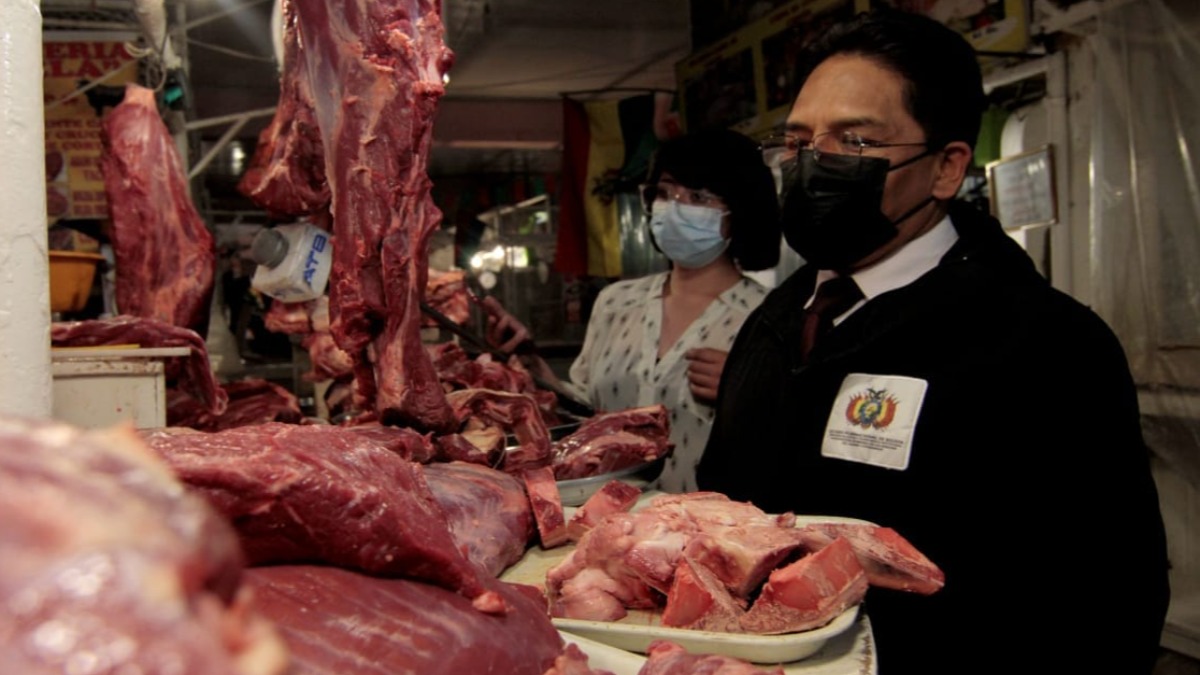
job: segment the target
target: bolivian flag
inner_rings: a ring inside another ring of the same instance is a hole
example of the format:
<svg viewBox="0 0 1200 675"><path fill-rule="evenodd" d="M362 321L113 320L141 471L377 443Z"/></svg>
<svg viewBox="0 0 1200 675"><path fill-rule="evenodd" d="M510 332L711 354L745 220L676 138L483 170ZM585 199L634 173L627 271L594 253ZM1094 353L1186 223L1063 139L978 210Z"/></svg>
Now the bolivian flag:
<svg viewBox="0 0 1200 675"><path fill-rule="evenodd" d="M581 101L564 97L563 179L555 264L557 271L566 276L588 275L613 278L621 276L621 247L615 194L620 191L633 192L645 176L649 158L660 139L678 134L678 123L670 121L673 95L648 93L617 100Z"/></svg>

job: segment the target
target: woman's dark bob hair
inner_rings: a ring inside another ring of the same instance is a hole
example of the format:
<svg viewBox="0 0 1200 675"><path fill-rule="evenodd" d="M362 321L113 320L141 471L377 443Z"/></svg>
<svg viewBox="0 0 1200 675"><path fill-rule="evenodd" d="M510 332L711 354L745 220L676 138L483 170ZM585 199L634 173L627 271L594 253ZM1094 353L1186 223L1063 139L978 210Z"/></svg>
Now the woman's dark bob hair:
<svg viewBox="0 0 1200 675"><path fill-rule="evenodd" d="M651 163L647 179L648 185L656 185L665 172L682 186L695 190L707 190L721 197L729 209L731 242L727 252L742 270L754 271L772 268L778 263L780 252L779 208L774 180L769 169L764 163L757 144L742 134L724 129L710 129L666 141L657 149ZM651 205L643 203L648 213Z"/></svg>

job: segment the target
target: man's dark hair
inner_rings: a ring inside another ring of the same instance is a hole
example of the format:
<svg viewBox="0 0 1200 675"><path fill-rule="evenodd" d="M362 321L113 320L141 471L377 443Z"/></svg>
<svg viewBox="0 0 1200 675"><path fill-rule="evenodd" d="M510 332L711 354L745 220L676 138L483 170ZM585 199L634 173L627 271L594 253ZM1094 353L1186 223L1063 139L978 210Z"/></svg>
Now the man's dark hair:
<svg viewBox="0 0 1200 675"><path fill-rule="evenodd" d="M953 141L962 141L974 148L985 103L981 72L973 48L960 34L929 17L883 8L859 15L851 21L840 24L808 44L799 64L799 81L802 85L819 65L832 56L844 54L861 55L902 76L907 82L904 98L908 113L921 125L932 148L939 148Z"/></svg>
<svg viewBox="0 0 1200 675"><path fill-rule="evenodd" d="M656 185L663 173L669 173L679 184L694 190L707 190L721 197L730 211L730 244L728 253L743 270L754 271L772 268L778 263L780 250L779 210L774 180L756 144L744 135L727 129L709 129L666 141L657 149L651 163L647 179L648 185ZM643 203L648 213L651 205Z"/></svg>

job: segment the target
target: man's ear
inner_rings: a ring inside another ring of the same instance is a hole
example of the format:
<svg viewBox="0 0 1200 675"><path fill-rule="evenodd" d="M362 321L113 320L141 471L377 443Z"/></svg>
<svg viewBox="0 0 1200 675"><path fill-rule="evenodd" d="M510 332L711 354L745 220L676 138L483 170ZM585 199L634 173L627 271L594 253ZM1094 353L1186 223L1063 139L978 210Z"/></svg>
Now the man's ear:
<svg viewBox="0 0 1200 675"><path fill-rule="evenodd" d="M933 197L940 200L948 200L954 198L963 182L973 157L973 152L969 145L964 142L956 141L945 146L940 154L940 161L931 191Z"/></svg>

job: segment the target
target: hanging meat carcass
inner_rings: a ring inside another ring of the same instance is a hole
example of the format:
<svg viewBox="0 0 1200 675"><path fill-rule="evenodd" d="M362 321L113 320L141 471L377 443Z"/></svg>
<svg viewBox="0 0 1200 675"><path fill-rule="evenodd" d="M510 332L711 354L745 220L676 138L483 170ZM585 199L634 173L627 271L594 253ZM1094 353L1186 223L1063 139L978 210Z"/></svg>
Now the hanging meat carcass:
<svg viewBox="0 0 1200 675"><path fill-rule="evenodd" d="M382 421L445 431L456 421L420 337L420 301L428 277L428 241L440 222L440 213L432 201L426 167L437 103L444 93L443 78L453 58L444 43L439 3L428 0L346 0L292 0L307 72L314 99L316 117L323 141L326 173L332 193L333 231L337 244L330 285L332 332L339 346L353 357L360 396L373 401Z"/></svg>
<svg viewBox="0 0 1200 675"><path fill-rule="evenodd" d="M102 166L112 221L112 237L116 263L116 303L122 313L196 330L203 338L207 331L214 274L214 240L190 199L186 175L174 141L159 115L153 90L129 83L123 101L104 118L102 138L103 142Z"/></svg>
<svg viewBox="0 0 1200 675"><path fill-rule="evenodd" d="M260 206L279 216L301 216L327 211L331 198L330 189L326 178L322 140L315 118L312 92L307 74L307 64L300 51L300 33L297 29L293 2L283 2L284 50L279 99L274 117L268 127L262 131L250 166L238 184L238 190Z"/></svg>

